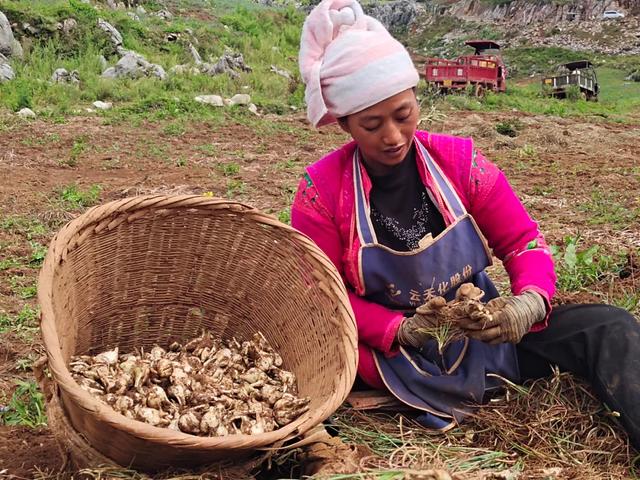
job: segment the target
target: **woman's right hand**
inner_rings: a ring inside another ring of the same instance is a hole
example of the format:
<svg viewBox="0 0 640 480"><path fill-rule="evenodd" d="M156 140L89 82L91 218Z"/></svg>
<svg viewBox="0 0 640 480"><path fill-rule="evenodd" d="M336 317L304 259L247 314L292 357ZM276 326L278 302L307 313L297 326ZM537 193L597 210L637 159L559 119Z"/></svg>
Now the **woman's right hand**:
<svg viewBox="0 0 640 480"><path fill-rule="evenodd" d="M433 337L433 329L439 326L441 316L438 314L439 310L445 306L447 302L443 297L434 297L416 309L415 314L404 319L400 325L397 334L397 340L400 345L421 348L428 339Z"/></svg>

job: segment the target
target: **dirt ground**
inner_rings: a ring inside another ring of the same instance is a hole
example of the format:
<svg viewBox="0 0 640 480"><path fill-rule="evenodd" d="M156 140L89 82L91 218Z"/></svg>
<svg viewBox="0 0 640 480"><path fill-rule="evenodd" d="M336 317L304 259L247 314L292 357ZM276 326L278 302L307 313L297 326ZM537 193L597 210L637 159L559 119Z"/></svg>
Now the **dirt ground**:
<svg viewBox="0 0 640 480"><path fill-rule="evenodd" d="M335 126L319 133L308 126L302 114L284 118L275 117L244 125L192 123L177 133L165 123L144 123L138 126L106 124L100 117L74 117L61 124L42 121L17 122L0 134L0 220L17 217L37 220L46 226L46 231L30 232L8 228L0 228L0 260L31 257L35 240L45 246L58 228L83 209L61 201L60 190L75 183L81 190L100 185L99 202L145 193L205 193L241 200L277 215L289 206L304 167L347 139ZM549 243L562 244L564 237L580 235L582 246L598 245L604 253L615 254L640 248L640 128L635 125L615 124L593 119L567 119L511 113L449 112L443 120L428 127L432 130L473 137L483 152L503 169L517 192L545 233ZM0 427L0 478L33 478L40 471L54 472L63 464L51 435L46 429L34 430L22 427ZM29 368L18 367L22 358L36 359L42 352L37 333L30 337L0 334L0 404L9 398L17 378L30 378ZM38 267L29 263L0 270L0 313L15 315L26 305L36 306L35 298L19 298L17 287L35 283ZM635 270L625 278L604 281L595 287L596 293L561 294L560 301L602 300L620 291L638 291L639 276ZM496 133L495 123L519 120L519 134L513 138ZM225 170L222 164L238 164L238 172Z"/></svg>

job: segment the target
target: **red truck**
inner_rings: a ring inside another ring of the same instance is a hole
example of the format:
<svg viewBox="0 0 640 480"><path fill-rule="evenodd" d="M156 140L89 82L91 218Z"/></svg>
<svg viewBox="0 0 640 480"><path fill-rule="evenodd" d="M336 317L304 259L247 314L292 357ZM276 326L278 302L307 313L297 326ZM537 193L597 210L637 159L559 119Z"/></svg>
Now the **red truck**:
<svg viewBox="0 0 640 480"><path fill-rule="evenodd" d="M506 88L506 68L499 54L500 45L494 41L486 40L475 40L464 42L468 46L474 48L474 54L460 56L454 60L449 60L438 58L427 58L425 65L425 79L430 86L444 93L471 88L473 93L477 96L482 96L487 89L496 92L504 92Z"/></svg>

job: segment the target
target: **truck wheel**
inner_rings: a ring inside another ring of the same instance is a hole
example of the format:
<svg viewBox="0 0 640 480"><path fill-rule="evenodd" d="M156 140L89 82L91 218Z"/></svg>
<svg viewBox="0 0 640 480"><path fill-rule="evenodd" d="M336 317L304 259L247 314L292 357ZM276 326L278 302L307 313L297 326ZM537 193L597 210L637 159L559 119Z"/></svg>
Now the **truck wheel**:
<svg viewBox="0 0 640 480"><path fill-rule="evenodd" d="M480 98L484 96L485 92L485 89L483 85L479 84L478 83L475 87L474 91L475 97L476 97Z"/></svg>

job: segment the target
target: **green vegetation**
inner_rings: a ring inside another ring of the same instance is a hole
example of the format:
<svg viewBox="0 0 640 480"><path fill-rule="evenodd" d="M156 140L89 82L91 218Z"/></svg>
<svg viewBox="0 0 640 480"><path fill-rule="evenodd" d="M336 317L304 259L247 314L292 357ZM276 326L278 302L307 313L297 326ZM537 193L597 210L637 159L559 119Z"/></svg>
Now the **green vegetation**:
<svg viewBox="0 0 640 480"><path fill-rule="evenodd" d="M562 246L550 246L556 263L556 270L558 278L557 283L559 288L566 291L578 291L606 278L611 275L619 275L621 268L621 259L615 259L608 255L599 253L601 247L594 245L585 249L579 249L580 239L575 237L566 237Z"/></svg>
<svg viewBox="0 0 640 480"><path fill-rule="evenodd" d="M71 150L69 158L62 163L72 167L77 165L79 156L86 151L89 147L88 143L88 139L87 135L81 135L75 139L73 144Z"/></svg>
<svg viewBox="0 0 640 480"><path fill-rule="evenodd" d="M558 47L518 47L516 48L508 48L503 51L503 58L507 68L508 76L513 77L535 74L546 74L556 66L563 63L585 59L585 53ZM592 57L590 54L586 57Z"/></svg>
<svg viewBox="0 0 640 480"><path fill-rule="evenodd" d="M498 133L510 137L516 137L523 128L524 127L520 121L516 119L508 120L502 121L496 124L495 128Z"/></svg>
<svg viewBox="0 0 640 480"><path fill-rule="evenodd" d="M48 229L43 223L36 219L27 217L15 216L4 217L0 222L0 229L1 229L9 233L17 234L25 237L26 240L31 240L38 237L41 237L47 233Z"/></svg>
<svg viewBox="0 0 640 480"><path fill-rule="evenodd" d="M0 260L0 272L6 270L14 268L20 267L23 265L21 259L12 257L11 257Z"/></svg>
<svg viewBox="0 0 640 480"><path fill-rule="evenodd" d="M412 31L398 37L413 50L425 55L434 55L439 56L443 55L447 58L463 54L468 54L474 51L464 44L465 41L480 38L488 40L501 40L502 34L487 24L461 20L452 16L445 15L438 17L438 21L417 32ZM458 31L462 33L449 42L445 42L445 35Z"/></svg>
<svg viewBox="0 0 640 480"><path fill-rule="evenodd" d="M235 162L229 162L227 163L220 163L217 167L220 172L223 176L227 177L234 176L238 174L240 170L240 165Z"/></svg>
<svg viewBox="0 0 640 480"><path fill-rule="evenodd" d="M640 218L640 208L629 208L621 204L617 195L613 192L603 192L599 190L595 190L591 192L590 199L578 206L579 210L588 214L590 224L606 224L618 229L623 229L637 223Z"/></svg>
<svg viewBox="0 0 640 480"><path fill-rule="evenodd" d="M592 116L619 122L631 121L640 109L640 83L624 82L624 71L605 68L597 69L601 91L598 103L584 100L558 99L543 96L541 84L537 81L526 84L508 83L507 92L498 94L489 92L482 98L463 95L449 95L443 100L448 104L459 109L483 111L507 111L515 109L519 111L537 114L557 115L562 117L575 116Z"/></svg>
<svg viewBox="0 0 640 480"><path fill-rule="evenodd" d="M37 331L38 325L39 310L27 304L26 303L17 315L10 315L6 313L0 312L0 334L8 332L12 332L21 337L28 339L32 338Z"/></svg>
<svg viewBox="0 0 640 480"><path fill-rule="evenodd" d="M61 207L70 210L75 210L88 207L94 205L98 201L102 187L96 184L91 185L88 189L82 190L77 184L72 184L61 188L58 192L57 200Z"/></svg>
<svg viewBox="0 0 640 480"><path fill-rule="evenodd" d="M232 199L236 197L245 193L246 188L246 184L244 181L237 179L229 179L227 183L226 198Z"/></svg>
<svg viewBox="0 0 640 480"><path fill-rule="evenodd" d="M0 414L0 419L7 425L22 425L34 428L47 425L47 419L44 406L44 395L39 391L38 387L34 381L20 380L16 382L17 387L7 404L4 411Z"/></svg>
<svg viewBox="0 0 640 480"><path fill-rule="evenodd" d="M285 208L277 213L277 217L279 221L283 223L290 224L291 220L291 213L289 208Z"/></svg>
<svg viewBox="0 0 640 480"><path fill-rule="evenodd" d="M39 243L34 241L30 241L29 244L32 250L31 257L30 255L29 261L30 265L34 267L39 267L43 262L47 252L47 247Z"/></svg>
<svg viewBox="0 0 640 480"><path fill-rule="evenodd" d="M148 118L173 118L185 116L207 118L225 117L223 111L198 104L193 97L202 94L218 94L229 97L238 92L247 92L261 109L278 113L288 112L290 104L302 106L303 88L296 76L289 80L271 71L271 65L297 73L297 51L303 15L292 8L276 10L260 7L249 1L185 1L180 4L185 7L211 8L217 15L215 19L204 21L186 16L167 21L151 15L143 15L139 21L133 20L124 11L104 9L99 11L79 0L35 0L31 2L4 0L2 7L10 21L27 22L41 30L40 38L25 49L25 61L13 62L17 78L0 86L0 106L15 111L25 107L33 108L39 115L53 117L70 113L97 100L114 102L114 110L100 113L112 121L121 121L130 116ZM188 47L190 42L196 45L204 61L215 63L227 48L243 54L246 62L254 71L232 78L226 74L213 76L168 74L167 81L152 78L114 80L101 78L100 56L104 55L111 66L117 61L118 57L106 34L96 25L98 17L108 21L123 35L124 47L144 55L150 62L161 64L167 72L175 65L193 62ZM59 67L79 71L81 82L79 86L51 84L49 80L54 70ZM57 29L57 23L69 17L75 18L79 26L66 36ZM178 42L167 42L164 37L170 33L180 35Z"/></svg>

